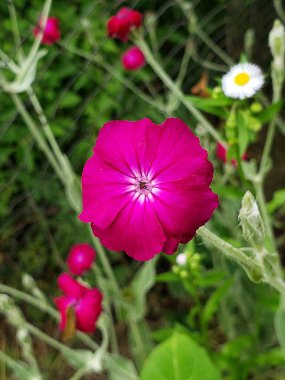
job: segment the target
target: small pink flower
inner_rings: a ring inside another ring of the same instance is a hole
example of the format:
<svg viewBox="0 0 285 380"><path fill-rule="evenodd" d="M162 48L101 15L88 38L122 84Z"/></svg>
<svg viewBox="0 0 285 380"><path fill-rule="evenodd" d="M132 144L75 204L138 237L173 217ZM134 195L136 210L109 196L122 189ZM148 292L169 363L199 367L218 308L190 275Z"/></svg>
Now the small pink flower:
<svg viewBox="0 0 285 380"><path fill-rule="evenodd" d="M44 28L42 39L42 44L47 45L51 45L58 41L61 37L61 33L59 27L59 20L55 17L50 17L49 19L48 17L46 24ZM43 27L43 23L41 18L40 17L39 24L39 25L34 28L33 33L34 31L34 36L37 37L40 33Z"/></svg>
<svg viewBox="0 0 285 380"><path fill-rule="evenodd" d="M89 244L85 243L80 243L82 244L77 244L70 248L69 254L67 258L67 264L70 271L73 275L75 275L79 276L90 269L94 261L96 256L96 252L95 251Z"/></svg>
<svg viewBox="0 0 285 380"><path fill-rule="evenodd" d="M131 30L138 28L142 25L143 19L143 15L139 12L135 10L130 9L126 7L124 7L119 10L115 16L113 16L108 20L107 27L108 36L113 38L117 38L124 42L128 42L128 37Z"/></svg>
<svg viewBox="0 0 285 380"><path fill-rule="evenodd" d="M132 71L137 70L144 66L145 62L145 58L143 53L142 52L138 47L134 46L130 48L122 55L122 57L121 62L125 69L128 70Z"/></svg>
<svg viewBox="0 0 285 380"><path fill-rule="evenodd" d="M59 328L63 331L65 329L67 320L67 313L69 306L74 309L76 320L76 328L80 331L89 333L93 333L96 328L96 322L102 310L102 299L103 297L99 290L95 288L91 289L84 286L74 279L67 273L62 273L58 278L58 285L64 294L61 296L54 299L55 303L60 313L61 317Z"/></svg>
<svg viewBox="0 0 285 380"><path fill-rule="evenodd" d="M185 243L192 239L197 229L208 221L218 205L218 198L209 188L213 175L213 166L207 159L207 153L200 145L199 140L181 119L170 118L158 126L148 119L136 121L110 121L100 130L93 155L85 164L82 176L83 210L79 218L84 222L91 222L94 235L98 237L107 248L117 251L123 250L134 259L142 261L149 260L162 251L170 255L176 251L179 243Z"/></svg>
<svg viewBox="0 0 285 380"><path fill-rule="evenodd" d="M216 157L221 161L225 163L228 161L227 156L227 151L223 144L217 143L216 150ZM232 166L237 167L237 160L235 159L231 159L230 163L231 161ZM242 160L247 160L247 155L245 152L242 157Z"/></svg>

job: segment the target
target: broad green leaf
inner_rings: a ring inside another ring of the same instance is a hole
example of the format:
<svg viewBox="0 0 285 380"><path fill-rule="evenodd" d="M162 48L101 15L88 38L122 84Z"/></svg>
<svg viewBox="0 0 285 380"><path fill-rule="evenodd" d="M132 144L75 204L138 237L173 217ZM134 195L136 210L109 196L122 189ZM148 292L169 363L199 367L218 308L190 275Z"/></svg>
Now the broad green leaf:
<svg viewBox="0 0 285 380"><path fill-rule="evenodd" d="M220 380L221 378L219 372L212 362L206 350L199 345L187 335L175 332L173 336L155 348L146 361L140 376L140 380Z"/></svg>

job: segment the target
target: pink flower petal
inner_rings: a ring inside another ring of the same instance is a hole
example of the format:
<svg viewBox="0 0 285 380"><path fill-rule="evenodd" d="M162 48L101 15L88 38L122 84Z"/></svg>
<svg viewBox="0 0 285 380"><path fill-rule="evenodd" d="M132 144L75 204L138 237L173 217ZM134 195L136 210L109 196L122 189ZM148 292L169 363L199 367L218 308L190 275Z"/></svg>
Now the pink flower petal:
<svg viewBox="0 0 285 380"><path fill-rule="evenodd" d="M151 201L141 202L138 200L133 200L126 205L121 211L114 222L106 229L102 231L93 224L92 228L95 235L99 236L103 244L108 248L112 250L122 250L127 251L128 255L139 261L145 261L152 258L162 250L166 238L156 217L153 205Z"/></svg>

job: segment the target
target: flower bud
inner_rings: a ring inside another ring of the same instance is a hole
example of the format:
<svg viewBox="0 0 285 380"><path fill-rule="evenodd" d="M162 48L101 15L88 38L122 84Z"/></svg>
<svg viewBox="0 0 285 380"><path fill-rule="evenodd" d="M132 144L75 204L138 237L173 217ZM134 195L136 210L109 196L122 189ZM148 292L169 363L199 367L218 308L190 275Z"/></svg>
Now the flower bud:
<svg viewBox="0 0 285 380"><path fill-rule="evenodd" d="M187 257L185 253L180 253L182 254L178 254L176 258L176 263L180 266L184 266L187 262Z"/></svg>
<svg viewBox="0 0 285 380"><path fill-rule="evenodd" d="M70 250L67 260L67 264L71 273L79 276L90 269L94 261L96 256L96 252L95 251L90 245L86 243L81 243L83 244L77 244L73 246Z"/></svg>
<svg viewBox="0 0 285 380"><path fill-rule="evenodd" d="M122 55L121 61L124 68L129 71L133 71L137 70L141 68L145 65L145 59L144 55L141 50L138 47L134 46L130 48Z"/></svg>
<svg viewBox="0 0 285 380"><path fill-rule="evenodd" d="M256 245L261 245L264 241L264 227L263 223L257 203L254 198L250 191L247 191L244 196L241 202L242 206L239 212L239 219L241 223L244 238L250 243L254 243Z"/></svg>
<svg viewBox="0 0 285 380"><path fill-rule="evenodd" d="M263 109L263 107L261 103L257 102L253 102L250 107L251 112L256 113L260 113Z"/></svg>
<svg viewBox="0 0 285 380"><path fill-rule="evenodd" d="M279 20L275 20L273 27L269 34L269 46L271 50L272 55L274 58L274 60L277 60L282 65L282 69L284 69L284 65L285 43L285 31L284 27L280 21Z"/></svg>
<svg viewBox="0 0 285 380"><path fill-rule="evenodd" d="M284 71L285 48L285 31L284 27L279 20L275 20L273 27L269 35L269 44L273 58L272 66L272 70L273 94L273 102L279 99L281 95L282 88L284 77L285 69Z"/></svg>

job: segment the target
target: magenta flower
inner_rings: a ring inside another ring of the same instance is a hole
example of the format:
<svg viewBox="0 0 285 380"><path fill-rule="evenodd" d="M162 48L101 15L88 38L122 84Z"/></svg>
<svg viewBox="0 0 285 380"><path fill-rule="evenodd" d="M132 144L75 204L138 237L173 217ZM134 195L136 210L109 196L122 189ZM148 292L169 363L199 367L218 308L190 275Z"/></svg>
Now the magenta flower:
<svg viewBox="0 0 285 380"><path fill-rule="evenodd" d="M124 68L131 71L137 70L144 66L145 62L145 58L143 53L142 52L138 47L134 46L128 49L122 56L122 57L121 61Z"/></svg>
<svg viewBox="0 0 285 380"><path fill-rule="evenodd" d="M96 253L95 251L89 244L85 243L80 243L82 244L77 244L72 247L71 247L67 260L67 264L69 269L72 274L79 276L90 269L95 259Z"/></svg>
<svg viewBox="0 0 285 380"><path fill-rule="evenodd" d="M76 321L76 328L80 331L89 333L93 333L96 328L96 322L102 310L102 295L97 288L90 289L84 286L74 279L67 273L62 273L58 278L58 285L64 294L61 296L54 299L55 303L60 313L61 317L59 328L64 331L67 321L67 313L69 306L74 309Z"/></svg>
<svg viewBox="0 0 285 380"><path fill-rule="evenodd" d="M107 27L108 36L110 37L117 38L124 42L127 42L130 31L140 27L143 21L143 15L139 12L135 10L125 7L123 7L118 11L116 15L113 16L108 20Z"/></svg>
<svg viewBox="0 0 285 380"><path fill-rule="evenodd" d="M117 251L123 250L134 259L144 261L152 258L161 251L171 255L176 251L179 243L185 243L192 239L197 229L209 220L218 204L218 198L209 188L213 174L212 164L207 160L207 152L201 147L198 139L182 120L170 118L158 126L148 119L136 121L113 121L106 123L99 133L93 155L85 164L82 176L83 210L79 218L84 222L91 222L94 235L98 237L107 248Z"/></svg>
<svg viewBox="0 0 285 380"><path fill-rule="evenodd" d="M49 19L48 17L46 24L44 28L42 39L42 44L49 45L51 45L58 41L61 38L61 34L59 26L59 20L55 17L50 17ZM39 24L39 25L34 28L33 33L34 31L34 36L37 37L43 27L43 23L41 18L40 17Z"/></svg>

